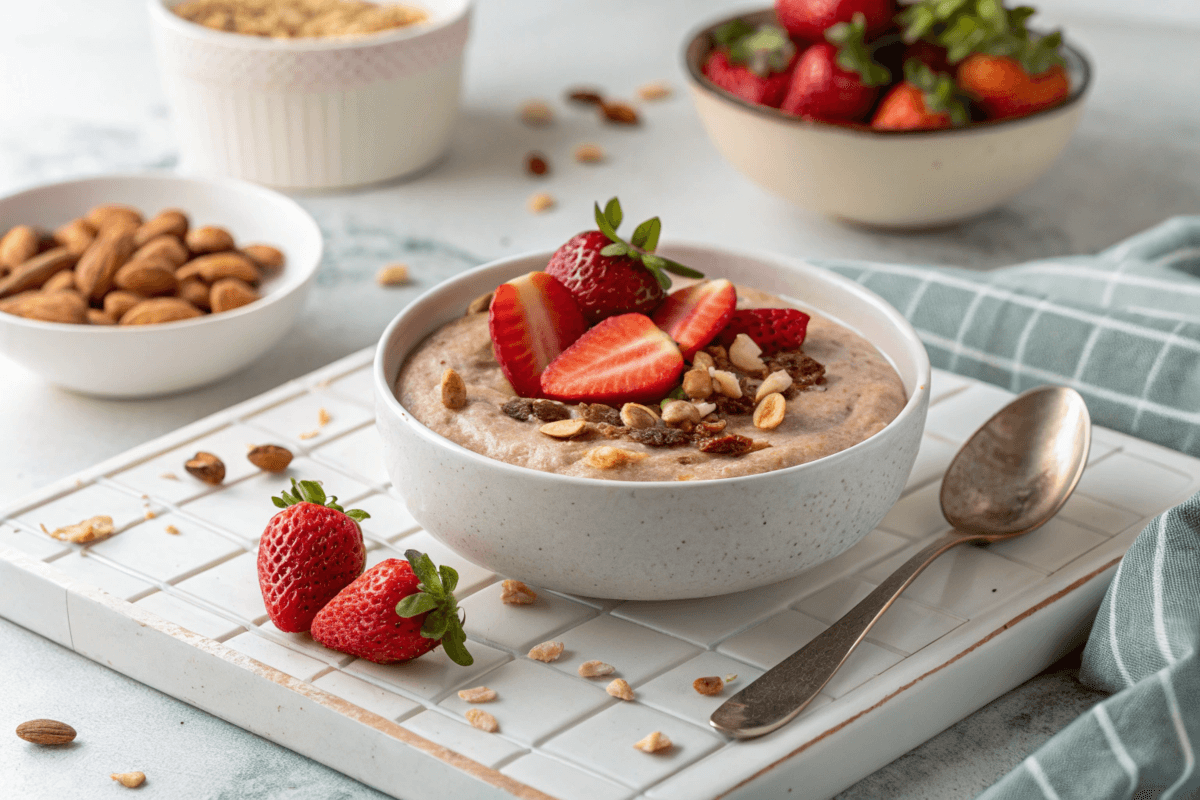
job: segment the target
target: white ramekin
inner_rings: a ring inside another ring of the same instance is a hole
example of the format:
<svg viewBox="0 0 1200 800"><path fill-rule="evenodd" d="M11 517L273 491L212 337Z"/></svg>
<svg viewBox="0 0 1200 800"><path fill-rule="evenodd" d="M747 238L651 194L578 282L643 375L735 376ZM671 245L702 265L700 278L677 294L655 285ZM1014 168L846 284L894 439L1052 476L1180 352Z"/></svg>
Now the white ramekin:
<svg viewBox="0 0 1200 800"><path fill-rule="evenodd" d="M264 355L284 337L302 308L321 259L323 242L320 230L310 215L293 200L262 186L224 178L181 177L172 175L113 175L47 184L0 199L0 231L22 223L49 231L103 203L125 203L152 215L163 208L181 208L196 225L218 225L229 230L239 244L266 243L278 246L287 260L280 275L263 283L261 299L231 311L157 325L127 326L100 326L43 322L0 312L0 353L55 385L82 393L115 398L146 397L174 393L205 385L232 374Z"/></svg>
<svg viewBox="0 0 1200 800"><path fill-rule="evenodd" d="M551 252L514 257L485 265L440 284L406 307L386 329L378 346L374 369L378 424L390 478L416 519L432 534L471 561L542 587L585 596L650 600L692 598L740 591L789 578L846 550L874 528L898 498L917 455L929 401L930 364L925 349L907 321L881 298L850 280L820 268L775 256L746 254L708 246L675 244L662 247L663 253L713 275L782 295L852 328L874 343L898 370L909 399L897 418L874 436L846 450L804 465L746 477L688 482L625 482L545 473L490 459L447 440L415 419L396 399L391 388L408 353L434 329L461 315L470 301L505 281L546 264Z"/></svg>
<svg viewBox="0 0 1200 800"><path fill-rule="evenodd" d="M319 189L369 184L412 173L434 162L447 147L458 111L464 50L468 35L471 0L421 0L412 4L429 12L429 20L388 33L352 38L281 40L215 31L179 18L169 10L181 0L149 0L149 11L160 65L185 171L232 176L282 188Z"/></svg>

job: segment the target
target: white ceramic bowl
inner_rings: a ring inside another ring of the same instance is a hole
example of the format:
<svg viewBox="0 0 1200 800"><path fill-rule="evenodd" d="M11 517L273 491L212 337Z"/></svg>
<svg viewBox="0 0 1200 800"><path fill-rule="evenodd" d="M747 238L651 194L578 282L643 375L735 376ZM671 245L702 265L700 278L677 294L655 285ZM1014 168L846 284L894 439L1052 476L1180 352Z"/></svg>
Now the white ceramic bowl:
<svg viewBox="0 0 1200 800"><path fill-rule="evenodd" d="M388 474L416 519L436 537L471 561L542 587L586 596L651 600L689 598L735 592L789 578L846 550L873 529L899 496L915 459L928 407L930 370L927 354L908 321L878 296L835 273L780 257L733 252L707 246L676 244L662 247L663 253L708 273L788 297L859 332L878 347L897 368L909 400L897 418L876 435L848 449L807 464L747 477L689 482L625 482L550 474L493 460L451 442L417 421L396 399L391 388L408 353L437 327L459 316L471 300L515 276L545 267L551 252L509 258L469 271L430 290L402 311L381 336L374 367L377 414Z"/></svg>
<svg viewBox="0 0 1200 800"><path fill-rule="evenodd" d="M1054 164L1079 122L1090 82L1090 70L1084 55L1067 45L1063 49L1072 89L1064 104L1018 119L973 123L964 128L939 131L877 131L866 125L841 125L801 119L778 110L749 103L721 89L703 76L702 65L713 46L712 31L729 19L704 28L689 39L684 53L691 94L707 133L723 156L756 184L802 207L855 223L894 228L923 228L961 221L998 206L1032 184ZM773 11L737 15L756 24L774 20Z"/></svg>
<svg viewBox="0 0 1200 800"><path fill-rule="evenodd" d="M267 243L279 247L287 260L280 275L264 283L262 299L232 311L158 325L113 327L43 322L0 313L0 353L62 388L106 397L141 397L172 393L208 384L241 369L271 349L290 328L305 299L322 254L322 234L312 217L291 199L263 187L229 179L185 178L167 175L134 175L91 178L41 186L0 199L0 231L22 223L49 230L80 216L96 205L115 202L133 205L149 215L169 206L185 210L194 224L212 224L228 228L238 244Z"/></svg>
<svg viewBox="0 0 1200 800"><path fill-rule="evenodd" d="M281 40L216 31L182 19L169 10L182 0L148 0L153 34L185 171L227 175L285 188L321 189L374 183L415 172L435 161L446 150L458 111L464 50L468 35L471 0L416 0L410 4L428 12L429 20L393 31L360 37Z"/></svg>

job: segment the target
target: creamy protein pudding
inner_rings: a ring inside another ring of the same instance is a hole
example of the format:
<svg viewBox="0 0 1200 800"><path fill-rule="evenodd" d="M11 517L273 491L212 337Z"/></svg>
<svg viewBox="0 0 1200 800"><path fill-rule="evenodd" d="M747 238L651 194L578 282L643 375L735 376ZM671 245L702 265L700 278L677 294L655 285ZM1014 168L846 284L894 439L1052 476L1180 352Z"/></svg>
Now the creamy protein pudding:
<svg viewBox="0 0 1200 800"><path fill-rule="evenodd" d="M661 269L695 279L699 273L652 254L658 235L641 236L645 222L627 243L615 236L621 213L613 202L596 216L601 229L576 236L555 254L546 270L517 278L471 304L466 315L439 328L411 352L394 385L398 401L429 429L477 453L514 465L566 475L628 481L704 480L754 474L810 462L850 447L882 430L904 408L906 397L899 375L872 344L836 322L795 309L778 297L718 279L695 282L666 295Z"/></svg>

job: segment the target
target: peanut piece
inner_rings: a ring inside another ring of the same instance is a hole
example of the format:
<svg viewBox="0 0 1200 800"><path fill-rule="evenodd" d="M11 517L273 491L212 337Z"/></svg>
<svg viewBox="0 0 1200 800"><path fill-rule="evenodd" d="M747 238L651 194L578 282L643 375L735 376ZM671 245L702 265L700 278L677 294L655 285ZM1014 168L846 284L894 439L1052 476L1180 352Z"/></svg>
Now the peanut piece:
<svg viewBox="0 0 1200 800"><path fill-rule="evenodd" d="M672 746L671 740L664 734L659 731L654 731L633 745L635 748L647 753L653 753L668 749Z"/></svg>
<svg viewBox="0 0 1200 800"><path fill-rule="evenodd" d="M770 393L781 393L787 390L792 385L793 381L789 373L783 370L779 370L770 374L759 387L755 396L755 403L759 402Z"/></svg>
<svg viewBox="0 0 1200 800"><path fill-rule="evenodd" d="M541 127L546 126L552 123L554 116L552 110L544 101L538 100L530 100L523 104L520 111L520 119L526 124L535 127Z"/></svg>
<svg viewBox="0 0 1200 800"><path fill-rule="evenodd" d="M582 677L597 677L609 675L615 672L615 667L598 660L590 660L579 665L577 672Z"/></svg>
<svg viewBox="0 0 1200 800"><path fill-rule="evenodd" d="M547 193L536 193L530 197L527 204L529 209L532 213L541 213L549 210L553 208L556 202L553 196Z"/></svg>
<svg viewBox="0 0 1200 800"><path fill-rule="evenodd" d="M773 430L781 424L786 414L786 401L782 394L773 393L766 396L757 406L753 414L752 420L755 427L764 430Z"/></svg>
<svg viewBox="0 0 1200 800"><path fill-rule="evenodd" d="M476 703L489 702L496 699L497 693L493 690L485 686L480 686L472 688L461 690L457 692L460 699L470 703Z"/></svg>
<svg viewBox="0 0 1200 800"><path fill-rule="evenodd" d="M698 350L693 357L693 364L692 369L701 369L707 372L711 368L715 367L715 362L710 354L703 350Z"/></svg>
<svg viewBox="0 0 1200 800"><path fill-rule="evenodd" d="M671 86L664 81L657 81L640 86L637 90L638 95L642 100L649 101L656 101L664 99L671 96L672 92Z"/></svg>
<svg viewBox="0 0 1200 800"><path fill-rule="evenodd" d="M660 419L653 409L639 403L627 403L622 406L620 413L622 423L632 429L654 428Z"/></svg>
<svg viewBox="0 0 1200 800"><path fill-rule="evenodd" d="M693 400L703 400L711 396L713 389L712 379L706 368L695 368L686 372L683 377L682 386L685 393Z"/></svg>
<svg viewBox="0 0 1200 800"><path fill-rule="evenodd" d="M618 468L641 461L648 457L647 453L631 451L609 446L601 446L589 451L583 458L585 464L596 469L604 470Z"/></svg>
<svg viewBox="0 0 1200 800"><path fill-rule="evenodd" d="M537 598L537 593L521 581L507 579L502 582L501 602L510 605L531 605Z"/></svg>
<svg viewBox="0 0 1200 800"><path fill-rule="evenodd" d="M588 428L588 424L584 419L567 419L550 422L543 425L538 429L542 433L555 439L571 439L585 432Z"/></svg>
<svg viewBox="0 0 1200 800"><path fill-rule="evenodd" d="M606 691L609 695L625 701L631 701L635 698L633 691L629 684L624 679L618 678L610 682L606 688Z"/></svg>
<svg viewBox="0 0 1200 800"><path fill-rule="evenodd" d="M767 367L760 357L762 350L746 333L739 333L729 348L728 355L732 364L744 372L755 375L765 373Z"/></svg>
<svg viewBox="0 0 1200 800"><path fill-rule="evenodd" d="M675 400L668 403L663 407L662 418L665 424L670 427L689 429L701 421L701 415L693 403L681 400Z"/></svg>
<svg viewBox="0 0 1200 800"><path fill-rule="evenodd" d="M739 381L735 375L731 372L720 370L710 369L711 377L715 388L717 392L733 399L737 399L742 397L742 393Z"/></svg>
<svg viewBox="0 0 1200 800"><path fill-rule="evenodd" d="M139 771L123 773L115 773L110 775L111 779L120 783L127 788L136 788L142 785L145 781L146 777L144 773Z"/></svg>
<svg viewBox="0 0 1200 800"><path fill-rule="evenodd" d="M528 653L528 657L532 659L548 663L557 660L561 655L564 649L564 643L557 641L548 641L534 646Z"/></svg>
<svg viewBox="0 0 1200 800"><path fill-rule="evenodd" d="M397 263L382 267L376 274L376 281L379 286L388 287L403 285L407 283L409 279L409 269L407 265L402 263Z"/></svg>
<svg viewBox="0 0 1200 800"><path fill-rule="evenodd" d="M599 145L591 143L586 143L578 146L574 152L574 157L576 161L580 163L591 164L602 163L605 159L605 152Z"/></svg>
<svg viewBox="0 0 1200 800"><path fill-rule="evenodd" d="M473 727L488 733L495 733L500 729L494 715L477 708L467 709L465 716L466 718Z"/></svg>

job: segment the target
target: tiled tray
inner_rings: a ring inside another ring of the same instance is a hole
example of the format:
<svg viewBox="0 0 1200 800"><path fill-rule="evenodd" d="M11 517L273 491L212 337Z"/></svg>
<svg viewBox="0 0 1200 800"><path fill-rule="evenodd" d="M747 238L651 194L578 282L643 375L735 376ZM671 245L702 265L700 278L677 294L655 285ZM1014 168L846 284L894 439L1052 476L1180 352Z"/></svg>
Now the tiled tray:
<svg viewBox="0 0 1200 800"><path fill-rule="evenodd" d="M985 549L968 546L951 551L918 579L806 713L776 734L744 743L725 740L708 728L707 717L725 697L822 631L910 554L947 528L938 508L939 476L970 432L1012 396L997 388L936 371L926 436L904 496L880 526L849 552L794 579L743 594L696 601L617 603L543 592L532 607L501 605L497 575L455 555L418 526L390 491L374 426L368 350L99 465L0 512L0 614L105 665L399 797L502 797L616 800L623 798L826 797L873 771L1038 672L1079 640L1102 596L1113 567L1147 519L1200 488L1200 461L1099 428L1082 485L1058 517L1035 534ZM282 634L268 623L257 585L254 547L278 492L292 475L320 479L330 492L372 513L364 526L371 564L414 547L458 568L475 666L457 668L438 651L411 664L379 666L326 650L304 635ZM92 546L66 546L39 532L98 514L111 514L121 532ZM501 729L490 735L468 726L455 690L482 684L500 693L488 707ZM298 454L287 475L261 474L243 458L247 444L282 443ZM620 702L603 691L608 678L589 681L576 675L577 664L592 658L611 663L636 691L635 702ZM198 449L217 453L229 467L224 486L212 488L187 476L182 463ZM524 656L531 645L551 638L566 642L562 660L545 665ZM703 697L690 687L697 676L738 674L722 695ZM643 754L632 743L658 729L676 744L667 753Z"/></svg>

